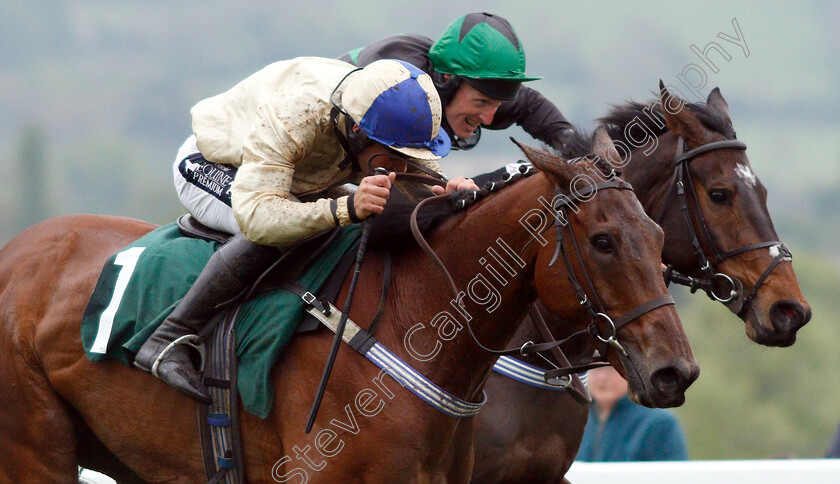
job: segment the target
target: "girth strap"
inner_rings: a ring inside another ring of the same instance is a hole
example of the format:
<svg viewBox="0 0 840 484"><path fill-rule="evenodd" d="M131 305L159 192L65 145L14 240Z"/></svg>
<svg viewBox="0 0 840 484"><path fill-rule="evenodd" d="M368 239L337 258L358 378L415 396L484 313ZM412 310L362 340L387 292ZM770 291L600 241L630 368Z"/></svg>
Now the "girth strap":
<svg viewBox="0 0 840 484"><path fill-rule="evenodd" d="M235 323L238 311L238 307L224 313L222 323L217 325L208 342L207 360L203 380L213 398L212 405L199 405L199 427L205 471L209 484L236 484L244 481L244 463L239 410L239 397L237 385L237 359L235 349Z"/></svg>
<svg viewBox="0 0 840 484"><path fill-rule="evenodd" d="M227 451L224 455L224 457L218 457L217 464L218 469L214 475L210 479L206 484L219 484L230 474L228 474L235 466L232 451ZM238 482L237 480L232 482Z"/></svg>
<svg viewBox="0 0 840 484"><path fill-rule="evenodd" d="M566 391L572 387L561 386L554 383L547 383L544 377L546 370L529 364L509 356L501 356L493 367L493 371L501 375L519 382L543 389L553 391ZM585 388L587 376L586 372L573 373L569 376L579 378ZM574 390L570 395L575 396Z"/></svg>
<svg viewBox="0 0 840 484"><path fill-rule="evenodd" d="M486 394L482 391L482 399L479 403L468 402L450 394L421 374L385 347L351 320L347 317L342 336L342 340L364 356L414 394L439 411L449 416L457 418L463 418L475 416L485 404L487 399ZM330 317L311 307L306 310L334 332L338 329L341 311L331 305Z"/></svg>
<svg viewBox="0 0 840 484"><path fill-rule="evenodd" d="M329 314L329 306L322 301L319 300L316 296L301 285L298 282L286 281L280 285L281 288L298 296L309 307L314 307L323 312Z"/></svg>

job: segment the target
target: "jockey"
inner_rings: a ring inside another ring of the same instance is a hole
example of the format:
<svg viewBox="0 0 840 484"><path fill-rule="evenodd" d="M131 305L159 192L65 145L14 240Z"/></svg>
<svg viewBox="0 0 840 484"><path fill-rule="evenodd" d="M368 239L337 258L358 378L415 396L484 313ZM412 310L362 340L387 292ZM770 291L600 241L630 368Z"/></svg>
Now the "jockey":
<svg viewBox="0 0 840 484"><path fill-rule="evenodd" d="M334 228L360 222L383 211L396 171L404 171L415 165L438 172L442 171L436 161L447 154L451 146L447 134L440 129L442 107L430 77L406 61L380 60L361 69L339 60L306 57L272 63L225 92L197 103L191 110L193 135L182 145L173 167L179 197L195 219L212 228L236 234L214 254L180 303L139 350L133 364L204 403L212 401L191 361L185 342L191 342L214 314L218 303L233 299L280 255L278 248ZM478 189L472 181L458 176L442 187L432 187L436 194L460 189ZM324 191L349 182L359 183L356 192L330 198ZM380 165L393 173L369 176Z"/></svg>
<svg viewBox="0 0 840 484"><path fill-rule="evenodd" d="M431 76L440 95L445 114L443 126L452 140L452 149L471 149L479 140L482 126L491 129L505 129L516 123L531 135L563 153L565 143L573 128L556 106L535 90L520 84L540 78L525 76L525 54L523 46L509 22L501 17L486 13L470 13L455 20L435 42L425 36L412 34L391 36L344 54L340 59L358 66L364 66L383 58L401 59L416 65Z"/></svg>

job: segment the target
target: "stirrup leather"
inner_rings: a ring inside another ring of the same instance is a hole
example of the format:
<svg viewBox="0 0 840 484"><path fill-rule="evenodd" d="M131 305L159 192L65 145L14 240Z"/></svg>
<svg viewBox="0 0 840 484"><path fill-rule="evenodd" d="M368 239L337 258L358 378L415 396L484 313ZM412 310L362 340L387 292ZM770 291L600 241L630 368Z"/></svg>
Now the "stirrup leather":
<svg viewBox="0 0 840 484"><path fill-rule="evenodd" d="M203 372L205 360L205 348L203 343L198 342L200 338L195 334L189 334L180 337L168 344L160 353L153 363L150 371L153 376L160 379L157 369L168 353L172 349L177 345L182 344L188 345L198 351L200 358L199 372Z"/></svg>

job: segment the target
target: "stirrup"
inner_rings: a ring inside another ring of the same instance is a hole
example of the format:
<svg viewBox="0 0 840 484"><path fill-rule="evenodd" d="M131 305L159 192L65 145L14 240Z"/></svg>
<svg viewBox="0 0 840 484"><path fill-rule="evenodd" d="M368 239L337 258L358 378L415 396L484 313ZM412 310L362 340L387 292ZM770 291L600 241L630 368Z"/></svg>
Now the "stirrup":
<svg viewBox="0 0 840 484"><path fill-rule="evenodd" d="M171 349L180 344L188 345L198 351L200 358L199 372L203 372L205 360L205 349L203 343L195 343L200 340L196 334L189 334L180 337L171 342L162 350L153 363L150 372L156 378L160 378L157 370L160 364Z"/></svg>

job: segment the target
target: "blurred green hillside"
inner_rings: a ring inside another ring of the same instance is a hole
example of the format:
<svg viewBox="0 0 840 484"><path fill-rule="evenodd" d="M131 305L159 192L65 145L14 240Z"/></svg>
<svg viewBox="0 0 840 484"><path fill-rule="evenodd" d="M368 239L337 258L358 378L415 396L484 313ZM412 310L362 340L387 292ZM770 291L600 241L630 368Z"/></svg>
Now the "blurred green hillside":
<svg viewBox="0 0 840 484"><path fill-rule="evenodd" d="M696 100L678 79L692 63L703 69L707 82L697 90L703 97L719 85L729 104L738 137L747 143L750 162L770 192L768 204L780 237L791 247L803 292L813 306L814 318L792 348L765 349L747 341L741 321L703 297L680 294L679 308L702 368L701 378L689 392L687 404L677 410L688 432L693 458L764 458L792 454L802 457L820 457L840 416L840 353L832 346L840 337L840 243L840 190L840 23L840 4L833 2L621 2L554 0L510 2L500 0L449 2L328 1L168 2L6 0L0 4L0 215L0 245L35 222L55 215L80 212L118 214L167 224L183 211L172 188L171 165L178 147L190 133L189 108L203 98L220 92L272 61L303 55L334 57L386 35L409 32L435 37L457 16L472 11L487 10L507 17L519 33L528 54L528 71L544 78L531 84L556 103L571 122L590 130L611 104L651 98L660 79ZM523 131L515 129L485 133L482 143L471 152L453 154L442 162L449 175L474 175L523 157L507 136L537 145ZM703 50L711 41L720 44L731 58L710 52L717 74L691 51L692 44ZM735 37L734 18L741 30L748 52L721 36Z"/></svg>

